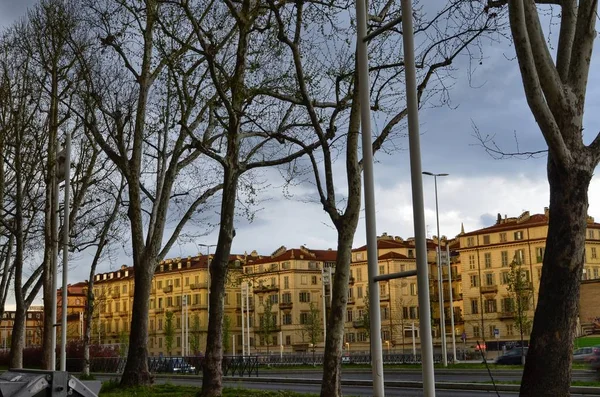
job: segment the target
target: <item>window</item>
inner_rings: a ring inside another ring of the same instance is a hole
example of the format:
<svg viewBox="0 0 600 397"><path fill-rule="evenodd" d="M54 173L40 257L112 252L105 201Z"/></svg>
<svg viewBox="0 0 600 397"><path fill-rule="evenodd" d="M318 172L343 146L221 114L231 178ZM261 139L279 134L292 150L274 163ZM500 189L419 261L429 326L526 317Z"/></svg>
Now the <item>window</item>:
<svg viewBox="0 0 600 397"><path fill-rule="evenodd" d="M292 323L292 317L291 313L284 313L282 316L282 324L285 325L291 325Z"/></svg>
<svg viewBox="0 0 600 397"><path fill-rule="evenodd" d="M389 308L387 307L382 307L381 309L380 307L381 319L384 320L388 320L389 318Z"/></svg>
<svg viewBox="0 0 600 397"><path fill-rule="evenodd" d="M593 269L594 279L600 278L599 277L599 271L598 267L596 267Z"/></svg>
<svg viewBox="0 0 600 397"><path fill-rule="evenodd" d="M413 249L409 249L408 252L408 258L414 258L414 251Z"/></svg>
<svg viewBox="0 0 600 397"><path fill-rule="evenodd" d="M306 275L302 275L301 278L301 283L302 285L306 285L308 283L307 279L308 280Z"/></svg>
<svg viewBox="0 0 600 397"><path fill-rule="evenodd" d="M162 280L158 280L160 281L157 281L157 287L158 289L162 289Z"/></svg>
<svg viewBox="0 0 600 397"><path fill-rule="evenodd" d="M126 284L122 286L122 293L127 293L127 286Z"/></svg>
<svg viewBox="0 0 600 397"><path fill-rule="evenodd" d="M346 334L346 341L350 343L352 343L356 341L355 337L355 333L350 333Z"/></svg>
<svg viewBox="0 0 600 397"><path fill-rule="evenodd" d="M478 314L478 300L476 299L471 299L471 313L474 314Z"/></svg>
<svg viewBox="0 0 600 397"><path fill-rule="evenodd" d="M491 268L492 266L491 253L486 253L484 254L485 264L485 268Z"/></svg>
<svg viewBox="0 0 600 397"><path fill-rule="evenodd" d="M479 279L477 275L472 275L470 276L471 288L478 287L479 285Z"/></svg>
<svg viewBox="0 0 600 397"><path fill-rule="evenodd" d="M358 332L357 335L357 341L360 342L365 342L367 341L367 337L365 332Z"/></svg>
<svg viewBox="0 0 600 397"><path fill-rule="evenodd" d="M346 317L346 321L349 322L353 321L353 311L354 310L351 309L347 310Z"/></svg>
<svg viewBox="0 0 600 397"><path fill-rule="evenodd" d="M492 273L486 273L485 276L486 280L486 284L487 286L491 286L495 285L494 278L494 274Z"/></svg>
<svg viewBox="0 0 600 397"><path fill-rule="evenodd" d="M500 242L506 242L507 240L507 234L504 232L500 233L499 232L499 236Z"/></svg>
<svg viewBox="0 0 600 397"><path fill-rule="evenodd" d="M476 339L477 338L481 336L480 334L480 330L479 326L473 326L473 335Z"/></svg>
<svg viewBox="0 0 600 397"><path fill-rule="evenodd" d="M164 319L160 318L158 320L158 330L162 330L163 328L163 320Z"/></svg>
<svg viewBox="0 0 600 397"><path fill-rule="evenodd" d="M180 279L176 278L178 279L175 279L175 287L179 287L180 285Z"/></svg>
<svg viewBox="0 0 600 397"><path fill-rule="evenodd" d="M288 293L283 293L281 297L282 299L282 303L290 303L292 302L291 297L291 293L287 292Z"/></svg>
<svg viewBox="0 0 600 397"><path fill-rule="evenodd" d="M353 288L349 287L348 290L348 298L352 298L353 296Z"/></svg>
<svg viewBox="0 0 600 397"><path fill-rule="evenodd" d="M380 265L379 268L379 274L385 274L385 266Z"/></svg>
<svg viewBox="0 0 600 397"><path fill-rule="evenodd" d="M299 297L300 302L310 302L310 292L300 292Z"/></svg>
<svg viewBox="0 0 600 397"><path fill-rule="evenodd" d="M475 255L469 255L469 269L472 270L476 269L475 262Z"/></svg>
<svg viewBox="0 0 600 397"><path fill-rule="evenodd" d="M537 247L536 250L536 263L542 263L544 255L545 247Z"/></svg>
<svg viewBox="0 0 600 397"><path fill-rule="evenodd" d="M484 235L483 238L483 243L487 245L491 244L490 243L490 235Z"/></svg>
<svg viewBox="0 0 600 397"><path fill-rule="evenodd" d="M508 255L508 251L502 251L501 254L501 263L502 267L507 267L509 264Z"/></svg>
<svg viewBox="0 0 600 397"><path fill-rule="evenodd" d="M595 239L595 234L594 230L588 230L588 238L591 239Z"/></svg>
<svg viewBox="0 0 600 397"><path fill-rule="evenodd" d="M363 291L362 286L358 286L357 289L357 296L358 298L362 298L363 296Z"/></svg>
<svg viewBox="0 0 600 397"><path fill-rule="evenodd" d="M311 283L312 285L316 285L317 283L317 277L318 276L315 275L311 276Z"/></svg>
<svg viewBox="0 0 600 397"><path fill-rule="evenodd" d="M279 300L279 295L277 294L273 294L269 296L270 303L273 304L278 304Z"/></svg>
<svg viewBox="0 0 600 397"><path fill-rule="evenodd" d="M542 273L542 269L541 267L537 269L538 282L540 280L541 280Z"/></svg>
<svg viewBox="0 0 600 397"><path fill-rule="evenodd" d="M285 344L287 345L291 345L291 336L287 335L285 338L285 342L286 340Z"/></svg>
<svg viewBox="0 0 600 397"><path fill-rule="evenodd" d="M495 332L496 326L492 324L493 325L489 325L488 330L489 328L489 335L490 337L494 337L495 336Z"/></svg>
<svg viewBox="0 0 600 397"><path fill-rule="evenodd" d="M514 336L514 328L512 324L508 324L506 327L507 331L507 336Z"/></svg>
<svg viewBox="0 0 600 397"><path fill-rule="evenodd" d="M189 277L185 277L185 286L189 286Z"/></svg>
<svg viewBox="0 0 600 397"><path fill-rule="evenodd" d="M289 276L284 276L284 289L288 289L290 288L289 285Z"/></svg>
<svg viewBox="0 0 600 397"><path fill-rule="evenodd" d="M362 281L362 273L361 269L356 269L356 281Z"/></svg>
<svg viewBox="0 0 600 397"><path fill-rule="evenodd" d="M162 348L163 340L161 336L159 339L158 337L158 347L161 348Z"/></svg>
<svg viewBox="0 0 600 397"><path fill-rule="evenodd" d="M411 283L410 286L410 292L411 296L416 296L417 294L417 287L416 283Z"/></svg>
<svg viewBox="0 0 600 397"><path fill-rule="evenodd" d="M485 302L485 313L495 313L497 310L496 300L494 299L486 299Z"/></svg>
<svg viewBox="0 0 600 397"><path fill-rule="evenodd" d="M501 273L501 284L505 285L509 283L509 272L507 271L505 271Z"/></svg>
<svg viewBox="0 0 600 397"><path fill-rule="evenodd" d="M596 247L592 247L591 250L591 257L592 259L596 259L597 257L597 252Z"/></svg>
<svg viewBox="0 0 600 397"><path fill-rule="evenodd" d="M384 341L388 341L389 343L390 337L390 331L388 330L383 330L382 335Z"/></svg>
<svg viewBox="0 0 600 397"><path fill-rule="evenodd" d="M515 251L515 261L519 264L525 264L525 259L524 250L520 249Z"/></svg>
<svg viewBox="0 0 600 397"><path fill-rule="evenodd" d="M302 324L303 325L308 323L308 321L309 313L305 312L301 312L303 313L300 313L300 324Z"/></svg>
<svg viewBox="0 0 600 397"><path fill-rule="evenodd" d="M475 245L474 242L474 237L468 237L467 240L467 246L470 247Z"/></svg>
<svg viewBox="0 0 600 397"><path fill-rule="evenodd" d="M514 312L515 307L514 304L514 300L511 298L503 298L501 301L501 311L506 313L510 313Z"/></svg>
<svg viewBox="0 0 600 397"><path fill-rule="evenodd" d="M523 232L521 231L516 231L518 232L514 232L514 239L517 240L522 240L523 238Z"/></svg>
<svg viewBox="0 0 600 397"><path fill-rule="evenodd" d="M410 318L413 319L418 319L419 317L418 311L418 307L416 306L411 306L410 309Z"/></svg>

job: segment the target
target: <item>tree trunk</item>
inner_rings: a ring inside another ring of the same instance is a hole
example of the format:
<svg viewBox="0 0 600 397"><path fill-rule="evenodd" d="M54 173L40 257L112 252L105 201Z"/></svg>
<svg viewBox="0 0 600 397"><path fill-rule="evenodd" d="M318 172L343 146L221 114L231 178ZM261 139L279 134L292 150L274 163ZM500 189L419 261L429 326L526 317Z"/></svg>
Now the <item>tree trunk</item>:
<svg viewBox="0 0 600 397"><path fill-rule="evenodd" d="M520 396L540 397L545 396L551 397L569 396L571 377L572 350L579 304L580 282L584 263L588 202L588 188L593 172L593 167L588 166L582 156L575 160L578 164L569 165L568 169L559 168L549 153L548 164L548 178L550 186L550 217L538 299L531 338L521 386Z"/></svg>
<svg viewBox="0 0 600 397"><path fill-rule="evenodd" d="M202 397L216 397L222 395L222 375L223 341L222 329L223 323L224 299L226 278L232 242L235 235L234 224L235 207L238 184L238 176L230 170L225 170L219 234L216 251L210 266L210 307L205 357L203 368Z"/></svg>
<svg viewBox="0 0 600 397"><path fill-rule="evenodd" d="M327 331L326 342L323 366L323 378L321 392L321 397L336 397L342 395L341 386L341 362L342 348L344 344L344 328L348 294L348 287L353 239L357 224L359 214L358 210L349 222L340 222L340 226L338 229L338 237L336 267L333 283L331 308L329 316L327 320Z"/></svg>
<svg viewBox="0 0 600 397"><path fill-rule="evenodd" d="M148 384L152 383L153 378L148 369L148 354L147 350L148 342L148 326L149 298L151 291L151 286L156 264L151 265L147 262L154 260L143 255L134 263L134 298L132 308L131 331L129 341L129 348L127 360L123 375L120 382L121 386L126 387Z"/></svg>

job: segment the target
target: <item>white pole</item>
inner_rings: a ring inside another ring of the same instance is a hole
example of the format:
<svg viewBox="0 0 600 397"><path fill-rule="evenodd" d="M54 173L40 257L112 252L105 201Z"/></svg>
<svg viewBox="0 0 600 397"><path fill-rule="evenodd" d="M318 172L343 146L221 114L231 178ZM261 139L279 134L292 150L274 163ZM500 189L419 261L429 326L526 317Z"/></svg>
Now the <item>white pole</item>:
<svg viewBox="0 0 600 397"><path fill-rule="evenodd" d="M234 358L236 355L235 337L235 334L232 334L232 354Z"/></svg>
<svg viewBox="0 0 600 397"><path fill-rule="evenodd" d="M455 363L457 360L456 349L455 326L454 319L453 300L452 279L451 272L451 268L450 253L448 244L446 244L446 249L447 255L446 255L448 267L448 278L449 288L450 310L451 321L452 337L453 359Z"/></svg>
<svg viewBox="0 0 600 397"><path fill-rule="evenodd" d="M67 130L66 134L65 157L65 170L64 201L63 230L63 252L62 297L61 342L61 371L66 371L66 354L67 332L67 325L68 275L68 255L69 235L70 183L70 166L71 144L71 134Z"/></svg>
<svg viewBox="0 0 600 397"><path fill-rule="evenodd" d="M250 343L250 308L249 304L250 286L247 282L246 284L246 307L247 333L247 339L246 337L247 345L247 353L249 356L251 351L250 348L251 344Z"/></svg>
<svg viewBox="0 0 600 397"><path fill-rule="evenodd" d="M245 319L244 318L244 291L245 281L241 286L241 321L242 351L242 357L246 356L245 355L245 347L246 349L245 340L245 330L244 323Z"/></svg>
<svg viewBox="0 0 600 397"><path fill-rule="evenodd" d="M423 192L418 112L418 105L415 62L414 55L414 44L411 0L401 0L404 53L406 90L408 117L410 162L411 166L411 177L417 263L418 298L420 318L424 320L420 325L420 333L423 381L423 397L435 397L435 381L433 361L433 350L431 334L431 323L427 320L430 316L429 282L423 196Z"/></svg>
<svg viewBox="0 0 600 397"><path fill-rule="evenodd" d="M371 124L368 57L367 23L367 11L366 0L356 0L356 9L358 33L357 44L359 97L361 116L361 126L363 161L365 212L368 272L370 327L370 338L372 366L373 396L385 396L384 386L381 329L380 297L379 284L374 279L378 274L378 259L375 202L373 159L371 133Z"/></svg>
<svg viewBox="0 0 600 397"><path fill-rule="evenodd" d="M323 314L322 313L323 321L323 340L325 344L326 338L326 326L327 328L326 319L326 301L325 288L326 282L325 284L326 274L327 272L325 267L323 267L322 272L322 288L323 302L322 306ZM327 283L330 283L331 280L329 275L329 278L327 278Z"/></svg>
<svg viewBox="0 0 600 397"><path fill-rule="evenodd" d="M444 304L443 281L443 270L441 260L441 237L439 227L439 213L438 206L437 183L437 176L439 175L434 175L435 196L436 208L437 240L438 238L437 251L437 260L439 280L439 289L440 311L440 328L441 332L442 354L442 360L444 367L447 367L447 351L446 340L445 319Z"/></svg>
<svg viewBox="0 0 600 397"><path fill-rule="evenodd" d="M58 210L59 212L58 203L59 191L58 168L58 162L57 160L56 173L53 183L54 183L54 197L52 201L52 213L54 228L53 234L56 239L53 244L52 283L52 302L51 315L53 327L51 332L52 338L51 366L50 370L56 370L57 362L56 354L57 338L57 291L58 283L57 285L58 275L58 235L59 231Z"/></svg>
<svg viewBox="0 0 600 397"><path fill-rule="evenodd" d="M283 346L282 331L279 332L280 349L280 362L282 361L283 351Z"/></svg>
<svg viewBox="0 0 600 397"><path fill-rule="evenodd" d="M416 348L415 331L415 325L413 321L411 331L412 329L412 340L413 356L413 360L416 360Z"/></svg>
<svg viewBox="0 0 600 397"><path fill-rule="evenodd" d="M182 293L181 302L182 303L181 310L181 339L182 353L182 357L185 357L185 323L184 316L185 298ZM182 288L183 290L183 285Z"/></svg>

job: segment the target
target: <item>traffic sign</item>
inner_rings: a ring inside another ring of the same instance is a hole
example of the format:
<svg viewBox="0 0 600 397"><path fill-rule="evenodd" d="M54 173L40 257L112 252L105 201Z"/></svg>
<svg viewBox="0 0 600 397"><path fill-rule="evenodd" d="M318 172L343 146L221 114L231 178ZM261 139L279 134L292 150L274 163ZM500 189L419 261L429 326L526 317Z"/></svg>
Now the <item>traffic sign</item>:
<svg viewBox="0 0 600 397"><path fill-rule="evenodd" d="M498 328L495 328L494 331L494 337L497 339L501 338L500 337L500 332Z"/></svg>

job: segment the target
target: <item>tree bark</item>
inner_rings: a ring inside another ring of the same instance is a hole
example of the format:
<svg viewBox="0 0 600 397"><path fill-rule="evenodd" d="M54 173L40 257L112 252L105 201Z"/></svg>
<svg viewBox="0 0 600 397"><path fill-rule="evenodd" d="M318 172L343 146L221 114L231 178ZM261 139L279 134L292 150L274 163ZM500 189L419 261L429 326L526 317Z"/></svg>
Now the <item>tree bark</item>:
<svg viewBox="0 0 600 397"><path fill-rule="evenodd" d="M570 396L572 349L579 303L580 283L585 255L585 243L588 203L588 189L594 168L587 164L583 155L578 158L579 164L567 168L558 166L550 154L548 164L548 178L550 186L550 217L538 300L527 358L523 375L520 396L540 397L545 396L551 397Z"/></svg>
<svg viewBox="0 0 600 397"><path fill-rule="evenodd" d="M203 368L202 397L216 397L222 395L222 375L223 341L222 329L223 321L225 286L230 253L233 239L235 235L234 224L234 218L238 184L238 175L229 169L225 169L219 233L216 251L210 266L210 277L211 281L209 302L210 307L205 356Z"/></svg>
<svg viewBox="0 0 600 397"><path fill-rule="evenodd" d="M336 266L333 282L332 295L332 303L330 312L327 322L327 333L324 359L323 366L323 379L320 396L325 397L342 396L341 385L341 362L342 348L344 344L344 329L346 310L347 306L349 274L351 259L351 253L354 236L358 220L358 211L351 221L342 223L338 231L338 236Z"/></svg>

